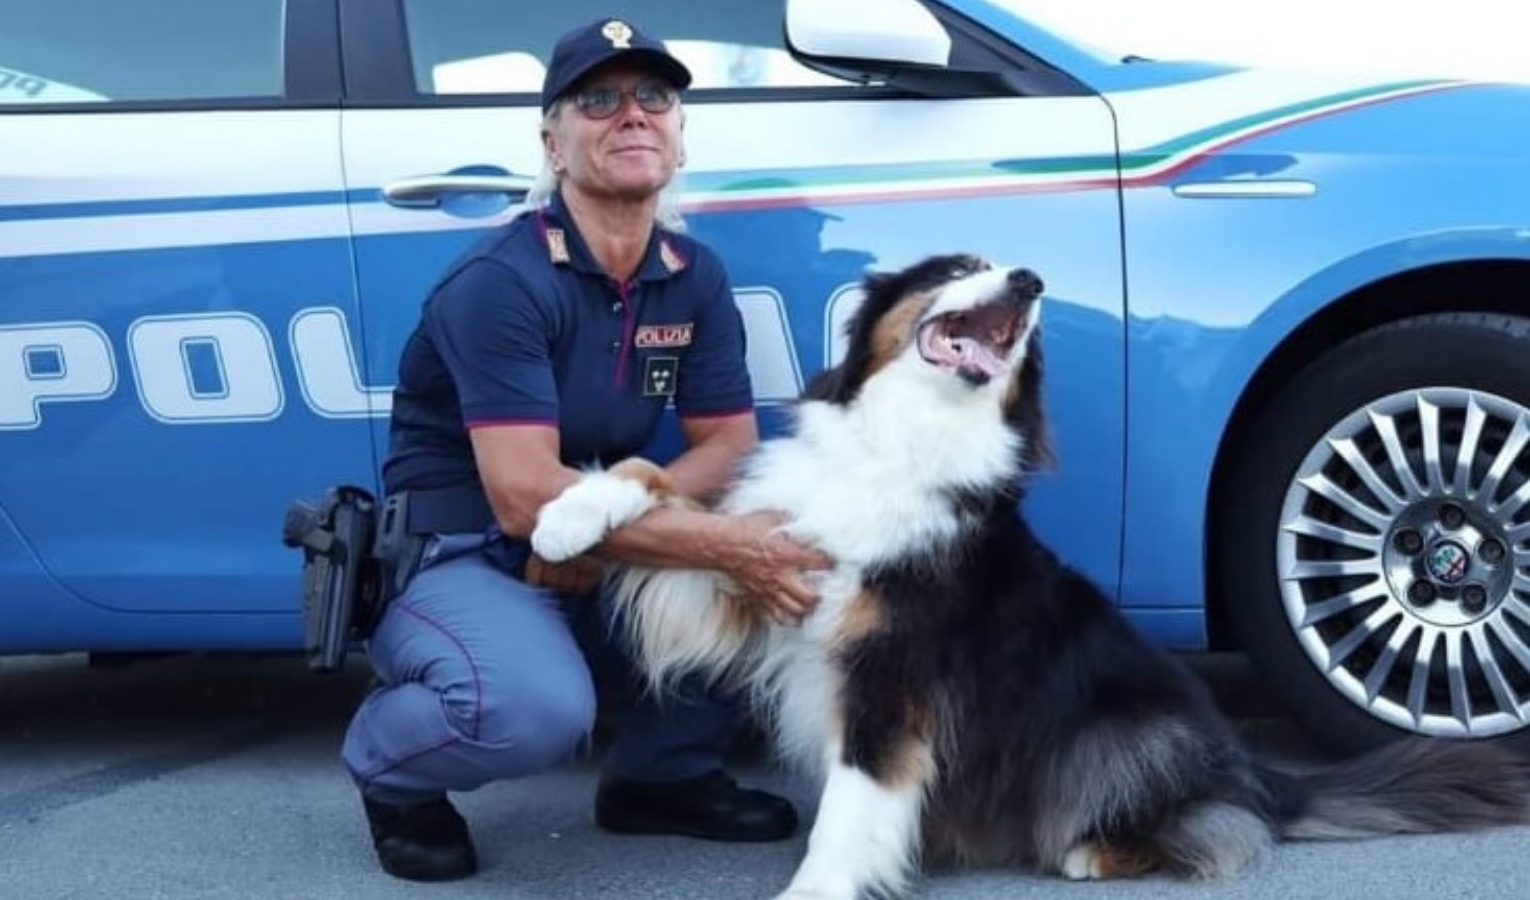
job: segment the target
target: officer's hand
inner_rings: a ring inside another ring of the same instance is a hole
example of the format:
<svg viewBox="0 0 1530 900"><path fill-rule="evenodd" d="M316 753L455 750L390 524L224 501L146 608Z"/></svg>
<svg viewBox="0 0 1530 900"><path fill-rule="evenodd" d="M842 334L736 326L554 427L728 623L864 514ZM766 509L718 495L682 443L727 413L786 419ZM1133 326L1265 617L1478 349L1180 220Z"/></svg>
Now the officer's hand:
<svg viewBox="0 0 1530 900"><path fill-rule="evenodd" d="M532 552L526 563L525 574L526 583L559 592L580 594L592 591L599 585L603 572L603 566L600 561L589 555L583 555L558 563L549 562Z"/></svg>
<svg viewBox="0 0 1530 900"><path fill-rule="evenodd" d="M817 549L792 539L781 528L783 517L773 513L757 513L734 518L733 523L738 530L734 558L727 567L730 575L748 597L762 605L764 612L780 625L799 622L817 606L818 595L812 583L812 573L832 568L833 560Z"/></svg>

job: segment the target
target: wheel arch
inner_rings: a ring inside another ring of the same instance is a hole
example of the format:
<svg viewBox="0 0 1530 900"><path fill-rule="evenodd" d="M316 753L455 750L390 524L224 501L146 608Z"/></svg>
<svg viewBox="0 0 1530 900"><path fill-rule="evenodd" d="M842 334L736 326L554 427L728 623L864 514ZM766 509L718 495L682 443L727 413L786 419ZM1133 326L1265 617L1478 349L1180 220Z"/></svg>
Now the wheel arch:
<svg viewBox="0 0 1530 900"><path fill-rule="evenodd" d="M1228 471L1250 429L1250 425L1277 391L1296 373L1336 345L1374 328L1412 317L1443 312L1475 312L1530 316L1530 258L1442 261L1384 277L1354 288L1325 305L1295 328L1269 353L1242 391L1225 426L1213 462L1204 516L1206 524L1202 563L1205 592L1208 649L1239 650L1230 619L1231 598L1222 596L1218 520L1232 511Z"/></svg>

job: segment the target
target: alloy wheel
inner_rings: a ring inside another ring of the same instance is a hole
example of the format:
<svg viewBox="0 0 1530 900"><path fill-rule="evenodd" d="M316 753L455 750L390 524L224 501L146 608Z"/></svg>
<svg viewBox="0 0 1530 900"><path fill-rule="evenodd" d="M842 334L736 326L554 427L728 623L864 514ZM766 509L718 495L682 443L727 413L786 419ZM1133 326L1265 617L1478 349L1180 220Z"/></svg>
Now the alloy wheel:
<svg viewBox="0 0 1530 900"><path fill-rule="evenodd" d="M1482 737L1512 732L1530 723L1530 409L1491 393L1453 388L1423 388L1391 394L1352 412L1323 435L1303 460L1284 494L1276 558L1284 613L1307 657L1343 697L1380 719L1404 730L1435 736Z"/></svg>

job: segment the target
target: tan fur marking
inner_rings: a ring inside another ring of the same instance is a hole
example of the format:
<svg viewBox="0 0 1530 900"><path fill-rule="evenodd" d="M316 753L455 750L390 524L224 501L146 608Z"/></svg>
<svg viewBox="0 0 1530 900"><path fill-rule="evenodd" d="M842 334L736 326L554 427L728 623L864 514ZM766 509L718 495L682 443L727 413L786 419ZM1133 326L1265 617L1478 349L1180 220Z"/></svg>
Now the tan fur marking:
<svg viewBox="0 0 1530 900"><path fill-rule="evenodd" d="M876 781L887 787L897 789L927 784L933 778L935 770L934 754L930 739L930 716L928 708L921 702L910 698L906 719L910 730L902 739L890 766ZM885 624L886 611L881 596L864 588L844 609L831 645L836 650L849 647L881 630ZM834 733L841 733L844 725L843 710L837 706L834 710Z"/></svg>
<svg viewBox="0 0 1530 900"><path fill-rule="evenodd" d="M934 751L927 737L928 731L926 710L916 702L910 701L909 721L913 724L912 733L906 736L897 751L893 762L883 778L877 780L885 786L897 789L928 786L934 779L936 768Z"/></svg>
<svg viewBox="0 0 1530 900"><path fill-rule="evenodd" d="M609 474L635 481L642 485L646 491L654 496L659 505L678 508L699 508L699 505L677 491L672 480L666 470L657 464L644 458L634 456L618 461L607 470Z"/></svg>
<svg viewBox="0 0 1530 900"><path fill-rule="evenodd" d="M877 594L864 589L846 605L839 621L836 633L828 642L828 649L832 654L836 654L873 634L883 626L885 612L881 599ZM831 733L838 734L843 732L844 720L842 708L837 704L832 711ZM842 691L844 686L840 683L838 690Z"/></svg>
<svg viewBox="0 0 1530 900"><path fill-rule="evenodd" d="M1161 864L1161 859L1150 850L1143 848L1131 848L1108 844L1102 844L1097 847L1093 868L1095 877L1101 879L1113 879L1137 877L1157 869Z"/></svg>
<svg viewBox="0 0 1530 900"><path fill-rule="evenodd" d="M903 738L890 765L875 780L884 787L897 790L913 787L928 787L936 776L935 754L932 745L926 736L928 732L923 709L915 706L910 713L910 720L914 725L910 733ZM843 708L837 705L831 712L831 733L842 734L845 722Z"/></svg>
<svg viewBox="0 0 1530 900"><path fill-rule="evenodd" d="M839 621L837 632L833 640L833 647L841 648L859 641L881 629L884 623L885 611L880 597L874 593L864 590L860 594L847 604Z"/></svg>
<svg viewBox="0 0 1530 900"><path fill-rule="evenodd" d="M935 302L936 294L934 290L910 295L899 302L878 320L873 333L871 359L867 374L868 378L893 361L915 338L915 326Z"/></svg>
<svg viewBox="0 0 1530 900"><path fill-rule="evenodd" d="M638 482L651 493L661 497L675 493L674 486L667 473L661 466L641 457L629 457L618 462L610 467L608 471L611 475L622 477Z"/></svg>

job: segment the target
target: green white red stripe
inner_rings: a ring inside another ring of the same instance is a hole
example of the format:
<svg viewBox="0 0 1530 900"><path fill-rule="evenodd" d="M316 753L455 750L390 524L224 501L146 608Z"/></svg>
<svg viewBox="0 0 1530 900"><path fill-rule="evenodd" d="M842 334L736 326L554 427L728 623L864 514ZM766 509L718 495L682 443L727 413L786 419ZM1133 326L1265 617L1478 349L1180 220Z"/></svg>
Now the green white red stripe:
<svg viewBox="0 0 1530 900"><path fill-rule="evenodd" d="M1160 184L1230 146L1305 123L1365 107L1463 86L1465 82L1430 80L1376 86L1335 93L1229 119L1147 146L1123 151L1119 178L1114 157L1107 155L1038 159L944 161L910 165L854 165L761 172L707 172L690 176L682 205L687 211L714 212L1002 195L1006 194L1146 187Z"/></svg>

